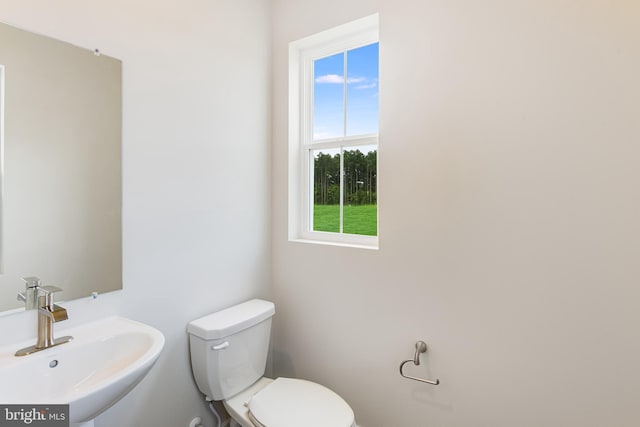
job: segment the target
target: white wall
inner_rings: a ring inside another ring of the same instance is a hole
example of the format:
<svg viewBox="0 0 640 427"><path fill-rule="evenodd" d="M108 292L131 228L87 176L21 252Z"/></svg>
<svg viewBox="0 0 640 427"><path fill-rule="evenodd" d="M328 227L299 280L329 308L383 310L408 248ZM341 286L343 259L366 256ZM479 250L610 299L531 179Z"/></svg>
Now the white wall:
<svg viewBox="0 0 640 427"><path fill-rule="evenodd" d="M274 326L274 366L276 373L318 380L335 389L352 404L360 424L366 427L415 426L503 427L554 426L639 426L637 403L640 399L639 333L640 176L640 82L640 3L631 1L533 0L475 2L470 0L318 1L275 0L273 28L273 289L277 310ZM373 251L287 242L287 42L375 12L380 12L380 251ZM413 355L413 345L418 338L426 340L430 349L413 375L441 378L437 388L400 378L397 365Z"/></svg>
<svg viewBox="0 0 640 427"><path fill-rule="evenodd" d="M186 426L192 417L200 414L208 425L214 425L190 374L186 322L215 310L256 296L267 297L270 272L269 237L269 153L270 123L269 114L270 74L269 3L260 0L114 1L78 1L0 0L0 21L90 48L96 48L123 61L123 234L124 258L123 291L105 295L93 302L85 300L68 303L70 320L56 326L60 329L114 312L155 326L165 334L167 344L156 366L132 394L97 419L96 427ZM0 318L1 341L36 333L31 313Z"/></svg>

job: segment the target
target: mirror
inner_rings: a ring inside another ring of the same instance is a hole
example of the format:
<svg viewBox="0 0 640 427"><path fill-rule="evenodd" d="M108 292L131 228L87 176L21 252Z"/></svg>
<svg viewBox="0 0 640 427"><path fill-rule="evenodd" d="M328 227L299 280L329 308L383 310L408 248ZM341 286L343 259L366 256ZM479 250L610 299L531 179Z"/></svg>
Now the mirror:
<svg viewBox="0 0 640 427"><path fill-rule="evenodd" d="M1 234L0 255L0 311L24 308L24 303L17 300L17 294L25 289L22 277L37 276L42 280L42 285L54 285L64 289L58 300L68 300L122 288L121 175L121 61L89 50L0 23L0 132L1 154L0 181L2 192L0 202Z"/></svg>

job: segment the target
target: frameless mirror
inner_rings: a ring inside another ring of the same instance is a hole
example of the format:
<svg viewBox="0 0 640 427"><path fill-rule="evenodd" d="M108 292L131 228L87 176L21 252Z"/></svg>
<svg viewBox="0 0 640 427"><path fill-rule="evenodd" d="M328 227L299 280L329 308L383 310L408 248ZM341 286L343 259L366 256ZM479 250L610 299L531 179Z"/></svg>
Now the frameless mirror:
<svg viewBox="0 0 640 427"><path fill-rule="evenodd" d="M68 300L122 288L121 175L121 61L89 50L0 23L0 153L2 162L0 180L2 190L0 202L1 233L0 256L0 312L24 307L24 303L17 300L17 293L25 290L21 277L38 276L44 285L55 285L64 289L59 299Z"/></svg>

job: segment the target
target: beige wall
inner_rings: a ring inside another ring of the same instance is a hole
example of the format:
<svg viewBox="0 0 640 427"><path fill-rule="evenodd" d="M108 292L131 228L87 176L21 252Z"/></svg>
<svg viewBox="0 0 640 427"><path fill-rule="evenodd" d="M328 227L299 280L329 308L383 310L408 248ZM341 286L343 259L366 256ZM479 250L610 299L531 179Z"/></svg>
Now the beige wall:
<svg viewBox="0 0 640 427"><path fill-rule="evenodd" d="M363 427L411 426L510 427L558 426L631 427L640 424L636 403L640 400L639 334L640 177L640 83L640 4L629 1L544 1L394 0L314 1L274 0L273 47L273 292L277 313L274 324L274 365L277 375L296 375L325 383L348 399ZM287 242L287 42L374 12L380 12L380 251L373 251ZM440 378L442 385L435 387L402 379L396 370L401 361L412 356L415 340L424 338L430 346L422 367L410 371L415 375Z"/></svg>

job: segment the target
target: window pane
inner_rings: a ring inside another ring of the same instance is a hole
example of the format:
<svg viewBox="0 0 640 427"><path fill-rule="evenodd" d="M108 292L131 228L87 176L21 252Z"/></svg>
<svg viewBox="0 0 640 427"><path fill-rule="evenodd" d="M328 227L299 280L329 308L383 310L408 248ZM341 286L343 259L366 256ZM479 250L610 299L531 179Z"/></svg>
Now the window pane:
<svg viewBox="0 0 640 427"><path fill-rule="evenodd" d="M314 61L313 137L313 140L319 140L344 136L344 53L340 53L332 56L320 59Z"/></svg>
<svg viewBox="0 0 640 427"><path fill-rule="evenodd" d="M340 149L330 149L328 150L312 150L313 172L313 186L314 190L313 209L313 231L340 232Z"/></svg>
<svg viewBox="0 0 640 427"><path fill-rule="evenodd" d="M378 42L363 47L348 51L347 58L347 136L370 134L378 133L378 71L379 67Z"/></svg>
<svg viewBox="0 0 640 427"><path fill-rule="evenodd" d="M372 146L362 146L344 149L344 197L343 220L343 233L377 236L377 146Z"/></svg>

